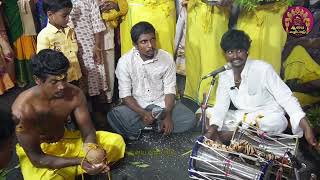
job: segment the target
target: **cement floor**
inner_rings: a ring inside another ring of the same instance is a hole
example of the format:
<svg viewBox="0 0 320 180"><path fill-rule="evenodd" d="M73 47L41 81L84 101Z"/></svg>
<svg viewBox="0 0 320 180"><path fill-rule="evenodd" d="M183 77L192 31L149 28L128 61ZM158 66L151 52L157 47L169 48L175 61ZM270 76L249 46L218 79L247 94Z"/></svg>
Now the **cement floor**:
<svg viewBox="0 0 320 180"><path fill-rule="evenodd" d="M112 180L184 180L189 179L188 174L188 162L190 151L193 147L195 143L195 139L200 135L199 131L192 131L185 133L166 137L152 132L147 132L141 137L139 141L131 141L127 142L126 156L111 172ZM301 173L301 180L310 180L310 173L316 173L320 178L320 155L315 152L310 150L303 140L301 140L298 155L299 160L306 164L306 168ZM2 96L0 96L0 108L4 108L5 110L9 110L14 99L22 90L17 88ZM10 173L7 177L8 180L22 180L23 178L19 168ZM15 154L9 167L14 167L19 162ZM102 175L100 176L88 177L85 179L106 179L106 176Z"/></svg>

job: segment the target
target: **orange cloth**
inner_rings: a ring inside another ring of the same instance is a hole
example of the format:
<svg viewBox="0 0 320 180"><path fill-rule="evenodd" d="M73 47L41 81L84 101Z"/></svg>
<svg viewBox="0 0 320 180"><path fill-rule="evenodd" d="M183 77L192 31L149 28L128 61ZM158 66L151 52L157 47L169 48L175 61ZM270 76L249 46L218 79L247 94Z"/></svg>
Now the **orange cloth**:
<svg viewBox="0 0 320 180"><path fill-rule="evenodd" d="M6 73L0 76L0 95L4 94L5 92L6 91L13 87L14 87L14 85L9 75L7 74L9 73Z"/></svg>

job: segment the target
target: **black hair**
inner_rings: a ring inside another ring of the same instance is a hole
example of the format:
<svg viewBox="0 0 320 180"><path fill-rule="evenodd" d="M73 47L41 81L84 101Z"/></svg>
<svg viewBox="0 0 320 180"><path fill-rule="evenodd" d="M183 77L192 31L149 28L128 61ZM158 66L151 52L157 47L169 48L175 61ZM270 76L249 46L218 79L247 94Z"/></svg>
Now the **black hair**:
<svg viewBox="0 0 320 180"><path fill-rule="evenodd" d="M69 67L69 62L65 55L61 52L50 49L42 49L38 54L34 55L31 59L33 74L39 78L44 81L47 79L48 75L61 75L66 73Z"/></svg>
<svg viewBox="0 0 320 180"><path fill-rule="evenodd" d="M137 44L137 42L141 34L154 33L155 35L155 29L152 24L149 23L144 21L142 21L134 25L131 29L131 38L133 43L136 44Z"/></svg>
<svg viewBox="0 0 320 180"><path fill-rule="evenodd" d="M240 30L230 29L232 30L228 30L222 37L220 44L221 47L225 52L229 50L238 49L243 49L247 51L249 50L251 42L251 40L250 38L244 31Z"/></svg>
<svg viewBox="0 0 320 180"><path fill-rule="evenodd" d="M7 112L3 110L0 110L0 146L1 146L11 137L13 137L15 126L15 124L13 120L12 121L12 117L11 113Z"/></svg>
<svg viewBox="0 0 320 180"><path fill-rule="evenodd" d="M72 1L70 0L44 0L42 6L43 11L47 16L47 12L49 11L56 12L64 8L72 8L73 6Z"/></svg>

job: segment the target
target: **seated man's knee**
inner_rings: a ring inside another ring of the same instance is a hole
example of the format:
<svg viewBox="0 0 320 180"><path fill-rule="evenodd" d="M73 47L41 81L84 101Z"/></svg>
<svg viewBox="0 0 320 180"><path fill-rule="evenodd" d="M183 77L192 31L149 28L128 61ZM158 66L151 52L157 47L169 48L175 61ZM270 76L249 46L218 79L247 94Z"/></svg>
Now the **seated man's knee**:
<svg viewBox="0 0 320 180"><path fill-rule="evenodd" d="M274 133L281 133L286 130L286 129L288 126L288 122L284 115L280 114L272 114L274 115L270 115L267 117L262 118L258 124L259 127L262 131Z"/></svg>

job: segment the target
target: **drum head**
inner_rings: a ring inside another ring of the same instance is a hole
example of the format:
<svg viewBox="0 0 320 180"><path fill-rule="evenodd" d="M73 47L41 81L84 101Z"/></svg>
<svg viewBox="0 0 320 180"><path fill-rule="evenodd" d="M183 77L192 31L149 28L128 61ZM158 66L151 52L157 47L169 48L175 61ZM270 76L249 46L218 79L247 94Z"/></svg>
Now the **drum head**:
<svg viewBox="0 0 320 180"><path fill-rule="evenodd" d="M263 163L258 165L254 162L249 160L245 160L233 153L214 148L208 146L208 139L204 137L199 137L195 145L192 150L192 153L189 160L189 167L188 169L189 173L189 177L195 179L251 179L262 180L269 179L269 165L273 162Z"/></svg>

